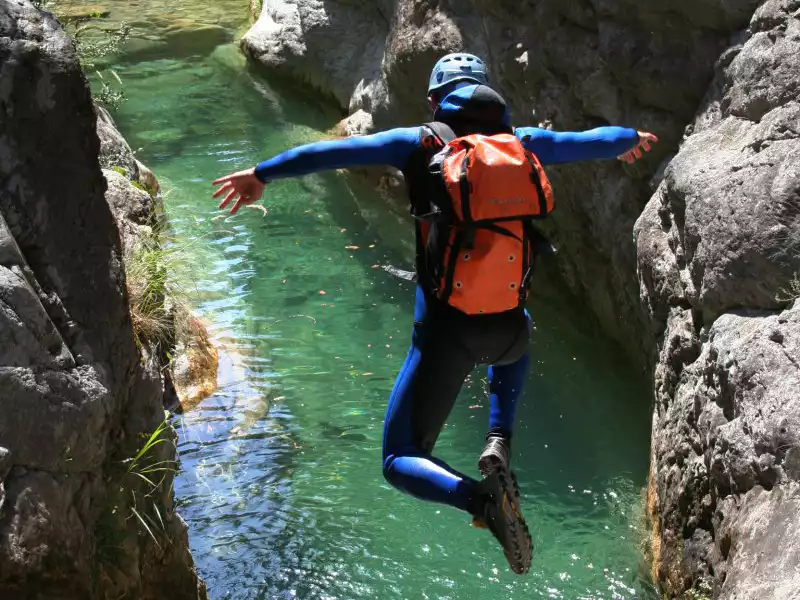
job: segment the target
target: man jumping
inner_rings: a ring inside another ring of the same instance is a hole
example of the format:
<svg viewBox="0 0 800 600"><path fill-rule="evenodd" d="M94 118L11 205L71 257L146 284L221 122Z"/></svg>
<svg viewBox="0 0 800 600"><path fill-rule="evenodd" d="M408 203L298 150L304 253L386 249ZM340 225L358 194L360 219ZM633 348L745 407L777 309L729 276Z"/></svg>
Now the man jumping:
<svg viewBox="0 0 800 600"><path fill-rule="evenodd" d="M581 132L556 132L534 127L511 127L506 102L490 87L486 65L475 55L457 53L442 57L433 68L427 92L434 121L421 126L396 128L367 135L307 144L292 148L252 168L215 179L215 198L225 195L218 208L224 209L232 203L231 214L261 198L266 184L281 178L296 177L325 170L387 164L402 170L408 184L411 212L415 219L417 284L411 347L390 394L384 426L382 460L384 478L399 490L423 500L445 504L470 514L474 525L488 528L500 543L511 568L520 575L530 569L534 546L521 510L517 481L509 466L516 409L528 371L531 319L524 305L539 244L533 222L553 210L552 190L541 166L569 162L616 158L632 163L658 139L652 134L622 127L601 127ZM487 365L490 403L489 427L478 463L481 481L460 473L431 453L467 376L478 365Z"/></svg>

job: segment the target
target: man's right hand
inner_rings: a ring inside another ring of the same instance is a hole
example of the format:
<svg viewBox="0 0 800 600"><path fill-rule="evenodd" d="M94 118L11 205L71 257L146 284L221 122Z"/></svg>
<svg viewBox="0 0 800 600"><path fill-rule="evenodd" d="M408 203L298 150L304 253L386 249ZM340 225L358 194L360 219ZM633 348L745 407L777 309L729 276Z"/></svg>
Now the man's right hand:
<svg viewBox="0 0 800 600"><path fill-rule="evenodd" d="M219 205L219 209L225 209L232 201L236 200L229 214L235 215L242 206L251 204L259 200L263 194L264 189L266 184L260 181L254 174L255 168L245 170L233 173L217 179L213 181L213 185L220 185L220 187L213 195L214 199L227 192L226 196Z"/></svg>
<svg viewBox="0 0 800 600"><path fill-rule="evenodd" d="M636 159L641 159L643 155L641 149L644 149L645 152L649 152L651 148L650 143L658 143L658 139L653 133L638 131L639 140L636 146L627 152L617 157L620 160L630 164L634 163Z"/></svg>

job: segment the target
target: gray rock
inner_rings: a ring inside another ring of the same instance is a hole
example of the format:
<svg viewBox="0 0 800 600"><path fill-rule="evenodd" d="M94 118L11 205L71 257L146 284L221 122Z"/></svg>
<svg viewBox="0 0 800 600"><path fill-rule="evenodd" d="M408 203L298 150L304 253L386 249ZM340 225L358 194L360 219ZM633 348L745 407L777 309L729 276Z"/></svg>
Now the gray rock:
<svg viewBox="0 0 800 600"><path fill-rule="evenodd" d="M120 232L124 251L126 256L142 236L151 235L154 223L155 201L148 193L135 187L128 178L117 172L104 169L103 173L107 182L106 200L110 205Z"/></svg>
<svg viewBox="0 0 800 600"><path fill-rule="evenodd" d="M0 74L0 106L2 111L0 145L0 208L7 224L41 288L43 304L80 365L97 361L111 374L110 363L120 364L121 369L137 360L125 306L118 300L122 276L118 236L112 217L103 198L104 182L95 158L99 152L94 113L86 81L82 77L69 40L54 19L31 8L28 2L3 3L0 55L4 57ZM35 98L34 102L23 106L14 101L19 98ZM114 380L111 387L116 394L123 382ZM88 289L92 289L92 303L84 301ZM47 38L47 44L28 41Z"/></svg>
<svg viewBox="0 0 800 600"><path fill-rule="evenodd" d="M290 75L317 89L333 96L344 107L350 106L353 91L359 84L363 88L380 79L380 63L388 30L388 24L374 3L330 2L311 2L304 0L264 1L261 14L255 25L242 39L241 44L246 54L274 71Z"/></svg>
<svg viewBox="0 0 800 600"><path fill-rule="evenodd" d="M797 165L800 161L799 123L800 103L794 102L770 112L761 122L755 123L730 116L718 125L689 137L669 166L655 198L656 204L650 207L637 226L638 241L642 256L664 255L659 250L668 245L667 257L641 262L646 282L656 282L655 288L644 291L648 304L663 307L675 302L680 296L698 309L703 323L710 323L728 309L745 306L779 309L781 302L775 298L800 267L800 224L796 196L800 191ZM772 140L777 130L785 139Z"/></svg>
<svg viewBox="0 0 800 600"><path fill-rule="evenodd" d="M50 583L51 577L42 578L39 595L27 597L84 598L92 598L90 567L92 559L90 546L85 543L88 532L71 500L84 483L84 477L57 478L46 472L17 469L7 484L8 505L5 511L14 517L0 521L3 525L0 541L0 555L4 556L0 568L0 589L12 592L11 597L23 597L13 595L14 587L3 588L3 581L25 580L32 573L42 573L47 571L49 565L56 565L71 575L56 587ZM63 536L64 531L74 532L69 536Z"/></svg>
<svg viewBox="0 0 800 600"><path fill-rule="evenodd" d="M97 133L100 143L100 162L104 169L115 167L123 169L130 179L136 179L138 175L138 162L135 158L132 150L127 142L118 130L113 119L106 109L99 105L95 105L97 113Z"/></svg>
<svg viewBox="0 0 800 600"><path fill-rule="evenodd" d="M153 234L152 227L162 208L159 183L152 171L136 159L128 143L117 129L113 119L104 108L97 106L97 132L100 143L100 160L107 186L105 197L111 208L120 233L124 256L128 254L137 239Z"/></svg>
<svg viewBox="0 0 800 600"><path fill-rule="evenodd" d="M109 413L114 410L116 400L101 382L103 378L94 367L85 365L63 371L0 366L0 389L4 390L0 403L0 440L13 452L14 464L52 472L73 472L97 470L101 468L109 451L107 447L109 429L112 425Z"/></svg>
<svg viewBox="0 0 800 600"><path fill-rule="evenodd" d="M2 518L3 512L3 508L5 501L5 490L4 481L11 467L10 454L7 448L0 447L0 519Z"/></svg>
<svg viewBox="0 0 800 600"><path fill-rule="evenodd" d="M74 359L61 336L40 301L35 279L1 214L0 215L0 323L0 365L11 366L22 366L39 365L47 367L68 368L75 366Z"/></svg>
<svg viewBox="0 0 800 600"><path fill-rule="evenodd" d="M796 458L800 444L800 302L795 307L780 314L747 311L741 314L726 313L714 323L698 357L697 350L685 351L682 361L674 358L679 349L692 347L673 340L691 338L691 333L679 324L691 322L685 313L673 312L668 325L668 338L656 376L657 413L653 428L653 486L657 496L661 547L655 559L664 576L667 591L677 597L685 584L713 573L718 577L732 569L744 569L766 586L773 573L764 562L761 573L738 564L738 555L729 551L721 535L738 535L745 555L756 551L744 531L729 523L725 507L730 502L747 508L751 490L758 487L770 490L796 485ZM794 577L790 572L784 577L772 578L774 593ZM787 534L786 543L797 550L800 539ZM758 596L736 595L728 583L732 599ZM665 363L668 356L676 360L672 366ZM787 597L763 593L760 597ZM745 594L744 586L735 593Z"/></svg>
<svg viewBox="0 0 800 600"><path fill-rule="evenodd" d="M690 135L666 170L665 178L636 227L644 286L643 293L652 311L678 301L680 296L701 311L702 321L710 324L722 312L737 307L779 308L782 304L776 298L800 265L800 177L797 166L800 162L800 93L797 86L797 75L800 71L800 21L786 15L772 33L757 30L713 84L714 94L696 119ZM755 14L753 30L771 9L777 10L781 3L767 3ZM772 79L754 79L753 72L764 73L772 62L781 65ZM764 53L764 43L773 35L777 40L770 53ZM783 74L785 69L793 69L794 79Z"/></svg>
<svg viewBox="0 0 800 600"><path fill-rule="evenodd" d="M52 16L34 9L27 0L0 1L0 598L71 600L105 597L155 599L166 586L175 598L205 599L204 587L195 574L180 520L173 511L171 492L153 497L164 515L167 533L176 537L162 550L127 521L134 491L140 499L147 491L140 482L126 480L119 461L136 453L143 436L153 431L163 419L161 379L157 368L143 366L134 341L125 293L120 229L146 222L153 200L115 172L108 176L115 186L109 194L98 160L102 148L96 131L103 130L107 152L119 151L129 161L127 145L95 111L71 43ZM122 540L124 568L117 569L98 554L110 526ZM174 459L174 446L160 444L158 460ZM117 507L117 522L107 523L111 507Z"/></svg>
<svg viewBox="0 0 800 600"><path fill-rule="evenodd" d="M656 413L653 424L651 493L656 497L655 524L660 543L654 550L660 581L669 597L677 597L693 584L713 577L715 599L798 598L800 532L797 528L797 483L800 472L800 301L787 308L786 292L800 269L800 98L800 22L795 15L800 5L796 1L778 0L763 3L754 15L748 32L723 54L704 102L635 228L641 295L659 351L655 372Z"/></svg>
<svg viewBox="0 0 800 600"><path fill-rule="evenodd" d="M722 510L724 518L719 544L724 546L729 558L730 565L726 572L725 582L720 589L718 598L722 600L762 600L768 598L796 600L800 597L800 542L800 485L794 483L767 491L761 487L755 487L740 499L731 499L723 503Z"/></svg>
<svg viewBox="0 0 800 600"><path fill-rule="evenodd" d="M362 135L370 133L373 129L373 118L371 114L360 108L359 110L340 122L337 133L344 136Z"/></svg>

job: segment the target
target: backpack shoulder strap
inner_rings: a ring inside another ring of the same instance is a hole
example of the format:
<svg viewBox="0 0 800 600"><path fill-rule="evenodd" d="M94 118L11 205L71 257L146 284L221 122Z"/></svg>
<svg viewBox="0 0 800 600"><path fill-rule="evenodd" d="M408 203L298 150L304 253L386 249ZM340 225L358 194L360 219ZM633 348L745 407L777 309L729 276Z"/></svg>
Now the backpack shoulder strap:
<svg viewBox="0 0 800 600"><path fill-rule="evenodd" d="M441 140L446 144L457 138L457 136L451 127L442 122L435 121L424 124L429 129Z"/></svg>

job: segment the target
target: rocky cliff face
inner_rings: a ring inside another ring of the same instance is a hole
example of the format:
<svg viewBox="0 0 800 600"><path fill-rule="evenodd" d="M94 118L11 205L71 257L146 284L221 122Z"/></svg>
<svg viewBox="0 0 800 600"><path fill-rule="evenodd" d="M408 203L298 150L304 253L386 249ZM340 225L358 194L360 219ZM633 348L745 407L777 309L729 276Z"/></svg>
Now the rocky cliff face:
<svg viewBox="0 0 800 600"><path fill-rule="evenodd" d="M156 362L141 355L134 341L127 303L121 241L147 218L147 200L113 214L111 208L131 186L128 180L107 183L100 168L97 115L70 41L53 18L34 9L27 0L0 1L0 596L5 599L163 598L166 589L170 597L198 599L206 597L188 552L186 526L172 507L171 471L147 471L171 463L175 456L174 444L160 443L132 460L164 419L163 385ZM158 437L170 442L168 429ZM138 475L154 478L152 486Z"/></svg>
<svg viewBox="0 0 800 600"><path fill-rule="evenodd" d="M656 411L654 416L650 508L658 542L654 549L655 571L674 596L699 579L708 581L721 599L800 598L800 301L788 307L785 299L800 295L800 286L790 283L800 270L800 1L770 0L759 6L746 32L721 57L714 80L688 134L636 226L641 294L655 328L659 357L655 372Z"/></svg>
<svg viewBox="0 0 800 600"><path fill-rule="evenodd" d="M558 270L564 280L633 358L655 369L655 405L649 510L653 522L653 574L669 597L683 597L688 588L707 589L716 599L796 598L800 587L798 458L800 454L799 306L790 307L785 298L800 293L790 282L800 268L800 83L800 2L793 0L671 1L658 3L593 0L494 1L392 0L364 3L341 0L265 0L261 16L242 41L243 52L272 72L290 76L330 95L347 116L341 127L351 134L426 120L425 89L428 73L438 55L455 50L475 51L489 61L494 85L506 95L517 122L572 131L610 123L655 131L663 141L649 159L632 167L616 163L568 165L549 169L558 196L550 233L560 251Z"/></svg>

